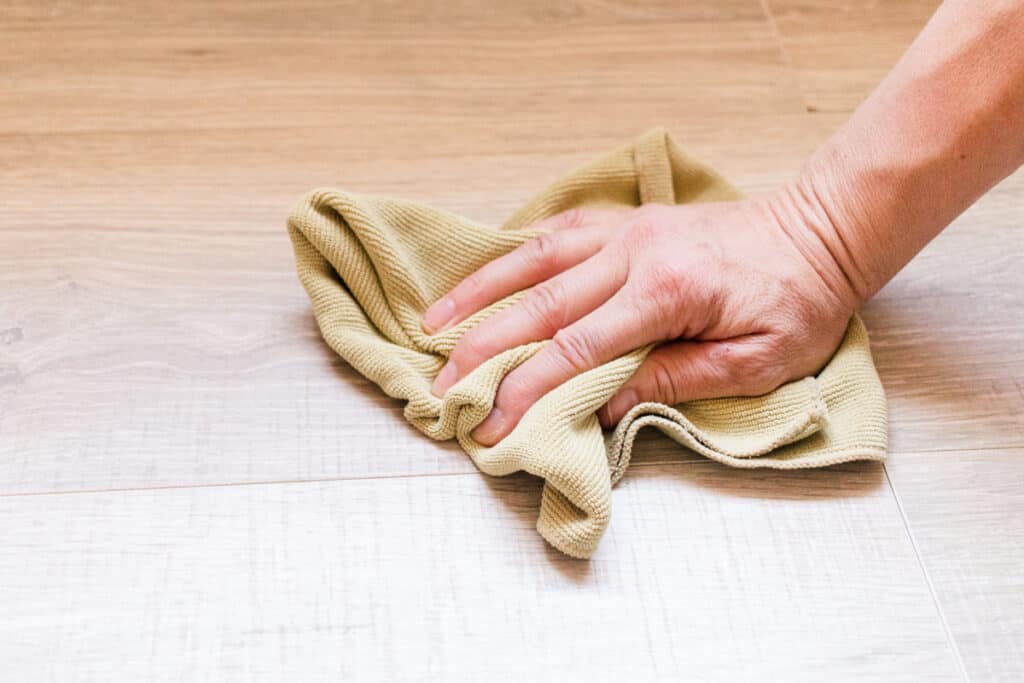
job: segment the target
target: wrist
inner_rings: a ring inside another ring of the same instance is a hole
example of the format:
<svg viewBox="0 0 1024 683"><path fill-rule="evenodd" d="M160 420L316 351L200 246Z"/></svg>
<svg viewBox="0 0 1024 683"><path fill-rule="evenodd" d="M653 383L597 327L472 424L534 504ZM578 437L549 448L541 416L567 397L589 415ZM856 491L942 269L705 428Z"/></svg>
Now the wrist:
<svg viewBox="0 0 1024 683"><path fill-rule="evenodd" d="M896 170L868 163L834 138L815 153L796 178L786 183L770 200L792 240L820 274L838 298L855 310L875 294L895 272L886 261L892 256L887 233L896 222L894 212L897 207L887 200L895 195L900 182Z"/></svg>
<svg viewBox="0 0 1024 683"><path fill-rule="evenodd" d="M840 225L843 212L822 200L822 191L811 175L803 172L800 177L786 184L778 190L761 198L760 203L785 240L815 275L836 305L852 313L863 304L872 292L855 260L851 255Z"/></svg>

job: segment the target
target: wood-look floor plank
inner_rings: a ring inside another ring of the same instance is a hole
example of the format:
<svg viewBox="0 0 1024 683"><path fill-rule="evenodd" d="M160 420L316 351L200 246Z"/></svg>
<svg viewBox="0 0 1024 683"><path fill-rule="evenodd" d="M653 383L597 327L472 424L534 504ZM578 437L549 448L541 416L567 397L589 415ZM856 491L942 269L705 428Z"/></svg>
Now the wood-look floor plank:
<svg viewBox="0 0 1024 683"><path fill-rule="evenodd" d="M339 129L334 134L298 129L281 141L276 133L215 131L96 133L27 136L10 139L8 182L0 190L0 328L6 336L0 348L0 431L0 492L40 492L469 471L472 467L454 446L431 443L402 422L399 404L382 396L332 355L319 338L306 298L296 280L283 220L292 204L309 187L327 184L417 198L497 224L533 192L566 170L624 142L611 138L549 149L543 139L501 143L475 127L450 147L428 137L422 146L393 146L381 136L375 142ZM774 183L782 167L800 163L787 142L808 126L792 117L772 122L770 144L743 153L743 140L721 135L721 125L693 124L684 134L714 156L750 160L746 184ZM646 434L637 461L692 458L671 441ZM755 138L759 120L742 116L731 129Z"/></svg>
<svg viewBox="0 0 1024 683"><path fill-rule="evenodd" d="M180 235L223 233L280 232L288 212L303 193L318 186L334 186L352 191L399 196L444 208L493 225L499 224L532 195L575 166L592 161L655 125L664 125L684 148L718 169L747 192L771 189L798 170L805 156L839 124L841 116L774 115L755 112L708 119L680 109L667 117L653 111L603 125L592 115L577 123L556 112L538 122L511 121L494 125L487 121L468 121L456 127L427 120L397 128L341 125L324 129L289 127L270 130L187 130L0 135L5 154L0 159L0 232L53 227L82 232L95 229L157 231Z"/></svg>
<svg viewBox="0 0 1024 683"><path fill-rule="evenodd" d="M585 666L590 679L956 680L959 666L943 627L940 611L973 678L1020 678L1019 536L1024 361L1022 176L1002 184L934 243L865 310L892 413L892 479L933 586L935 601L880 466L865 465L802 473L738 472L708 464L680 464L678 446L646 434L636 465L614 494L614 524L592 563L574 562L547 548L532 529L540 488L527 476L492 480L477 474L457 448L425 439L401 420L401 409L337 360L321 342L292 269L283 218L300 193L319 184L405 196L497 224L544 183L654 124L665 124L685 146L751 192L778 186L885 74L936 3L803 2L746 0L653 3L530 0L496 9L481 3L170 2L15 2L0 10L0 659L11 680L191 680L570 679ZM273 481L309 483L220 486Z"/></svg>
<svg viewBox="0 0 1024 683"><path fill-rule="evenodd" d="M499 480L467 475L63 495L0 497L0 651L6 675L21 680L338 680L599 680L958 680L957 666L890 490L878 464L843 467L826 472L757 473L704 463L638 468L614 493L614 522L591 562L570 560L547 547L533 529L539 498L538 482L523 475Z"/></svg>
<svg viewBox="0 0 1024 683"><path fill-rule="evenodd" d="M852 111L886 75L927 22L942 0L764 0L778 28L782 46L795 71L808 111Z"/></svg>
<svg viewBox="0 0 1024 683"><path fill-rule="evenodd" d="M14 32L36 30L48 25L64 34L86 33L130 26L152 28L161 26L177 33L186 30L265 36L285 34L331 36L342 32L365 31L393 26L408 28L431 26L446 28L463 28L484 25L505 26L511 31L557 26L565 28L581 25L655 24L673 20L686 20L711 25L763 19L762 6L755 0L699 0L682 4L663 0L638 4L627 0L579 0L553 5L545 0L523 0L496 8L494 4L463 0L450 0L444 4L398 0L382 0L371 5L353 0L269 0L256 4L234 1L211 3L200 0L180 0L174 4L135 3L118 0L100 0L88 3L66 2L45 6L31 0L6 0L4 16L0 17L0 29Z"/></svg>
<svg viewBox="0 0 1024 683"><path fill-rule="evenodd" d="M893 458L886 467L953 636L971 681L1018 681L1024 679L1024 499L1024 447L1019 449L903 454Z"/></svg>
<svg viewBox="0 0 1024 683"><path fill-rule="evenodd" d="M294 276L288 240L283 231L248 236L212 235L189 239L157 233L91 231L87 233L45 230L48 241L26 231L0 234L0 359L0 493L27 493L443 473L476 471L455 443L432 442L404 421L401 402L388 398L337 357L321 339L306 296ZM674 443L648 436L639 443L659 443L661 457L676 460L696 457ZM637 463L657 456L639 449Z"/></svg>
<svg viewBox="0 0 1024 683"><path fill-rule="evenodd" d="M456 127L471 120L516 121L526 125L555 116L569 122L618 120L682 110L713 116L731 112L794 110L800 106L770 23L757 0L733 0L636 8L627 3L581 2L558 10L541 1L496 8L464 3L452 13L414 2L393 20L381 9L370 10L360 4L317 5L317 11L233 2L212 10L207 3L182 3L182 8L127 10L111 5L49 13L28 9L0 25L4 43L0 97L0 132L48 132L66 130L140 130L338 125L338 121L379 132L428 120ZM55 30L62 36L56 50L49 39Z"/></svg>
<svg viewBox="0 0 1024 683"><path fill-rule="evenodd" d="M389 399L340 360L322 341L305 295L292 272L289 241L284 231L256 236L207 235L195 240L164 234L105 232L47 232L53 238L38 244L28 231L4 234L0 239L5 284L0 315L8 341L0 349L0 492L121 488L394 474L472 471L472 464L456 447L427 440L403 420L399 402Z"/></svg>
<svg viewBox="0 0 1024 683"><path fill-rule="evenodd" d="M1024 172L1019 172L978 202L922 252L864 308L864 316L870 330L874 357L890 402L890 445L893 452L971 449L1024 446L1024 393L1020 388L1024 381L1024 274L1019 265L1024 255Z"/></svg>

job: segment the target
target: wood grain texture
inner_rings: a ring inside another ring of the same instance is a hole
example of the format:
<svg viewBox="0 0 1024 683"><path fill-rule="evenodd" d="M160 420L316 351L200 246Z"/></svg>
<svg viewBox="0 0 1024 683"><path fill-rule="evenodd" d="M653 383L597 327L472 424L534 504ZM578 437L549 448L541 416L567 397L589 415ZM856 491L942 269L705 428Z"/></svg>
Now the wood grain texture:
<svg viewBox="0 0 1024 683"><path fill-rule="evenodd" d="M945 616L971 681L1021 681L1024 675L1024 513L1024 448L990 451L969 451L941 454L901 454L890 461L887 468Z"/></svg>
<svg viewBox="0 0 1024 683"><path fill-rule="evenodd" d="M578 2L555 8L541 1L502 5L463 3L453 10L418 1L398 12L358 3L277 3L257 8L227 2L220 10L205 2L183 2L173 8L157 4L126 10L123 3L74 4L54 13L27 3L3 21L6 87L0 97L0 131L30 132L305 126L409 127L411 112L456 131L460 121L483 120L495 125L495 138L519 130L536 139L557 118L563 125L616 126L625 117L688 109L707 114L750 111L752 102L771 110L795 109L792 93L778 86L788 78L775 37L756 0L732 0L722 3L708 1L637 8L626 2ZM63 49L53 50L45 37L60 29ZM31 93L35 108L19 106L24 92Z"/></svg>
<svg viewBox="0 0 1024 683"><path fill-rule="evenodd" d="M935 451L1024 446L1024 297L1024 272L1019 265L1024 254L1024 173L1018 172L971 208L910 263L864 310L864 317L871 333L873 353L890 401L891 451Z"/></svg>
<svg viewBox="0 0 1024 683"><path fill-rule="evenodd" d="M589 162L657 124L667 123L675 138L693 154L717 168L745 191L767 190L797 171L804 158L842 122L841 115L808 116L799 112L767 117L754 113L705 118L676 112L670 121L654 113L638 115L602 131L589 133L565 119L574 116L596 118L582 111L566 115L552 111L547 134L530 135L527 125L498 139L487 119L435 127L424 121L411 131L397 127L384 127L379 137L365 134L371 120L359 127L290 128L286 130L195 130L0 134L5 149L0 161L0 206L5 213L0 232L53 227L82 232L99 228L187 235L229 233L239 237L256 232L280 233L285 216L301 195L316 186L341 186L358 192L397 195L451 210L492 225L500 224L531 196L575 166ZM600 95L595 94L588 104L600 108Z"/></svg>
<svg viewBox="0 0 1024 683"><path fill-rule="evenodd" d="M47 229L51 241L25 231L0 232L0 267L12 288L1 291L0 363L0 493L26 493L467 472L476 471L470 460L452 443L432 442L403 420L401 401L391 400L338 358L323 342L295 273L285 231L253 235L213 234L191 239L144 231ZM641 442L659 444L658 452L638 452L637 462L696 458L669 439L648 434Z"/></svg>
<svg viewBox="0 0 1024 683"><path fill-rule="evenodd" d="M616 517L606 541L590 563L570 560L547 548L532 527L541 493L536 481L524 476L497 480L465 475L320 483L0 498L0 577L6 608L0 612L0 651L7 675L20 680L279 680L283 673L296 680L572 680L583 672L588 680L959 680L956 666L908 537L879 465L849 466L828 472L742 473L703 463L640 468L615 494Z"/></svg>
<svg viewBox="0 0 1024 683"><path fill-rule="evenodd" d="M485 479L453 445L429 442L402 421L401 409L337 360L322 343L293 270L283 219L302 192L323 185L408 197L496 225L547 182L649 127L663 123L685 147L751 193L774 187L790 176L885 73L935 7L935 1L738 0L687 2L396 2L8 2L0 8L0 646L5 680L278 680L287 673L305 679L565 679L583 663L606 680L635 679L954 680L961 666L970 680L1020 679L1022 462L1024 416L1024 174L1005 181L938 238L863 311L891 409L891 486L873 465L793 474L736 472L693 460L666 437L645 433L626 481L614 494L613 526L595 561L582 566L547 549L532 528L540 490L530 478Z"/></svg>
<svg viewBox="0 0 1024 683"><path fill-rule="evenodd" d="M811 149L793 142L805 128L768 21L754 1L632 8L627 4L581 3L554 17L544 4L522 4L499 16L470 3L435 16L426 4L386 25L360 4L322 9L188 3L142 9L114 4L17 5L0 21L7 39L0 135L6 144L0 187L0 327L19 339L0 350L7 378L0 385L1 424L8 438L0 443L0 492L41 492L470 471L470 464L452 446L429 443L400 421L400 409L338 363L320 341L295 276L282 221L290 208L309 187L330 185L419 199L496 225L547 182L665 118L687 123L678 134L712 163L744 157L732 170L746 187L769 187ZM638 458L669 460L691 457L666 438L644 435L654 449ZM634 45L655 33L663 45L656 60ZM750 151L766 126L776 143ZM722 143L722 122L746 135ZM42 37L59 31L60 49L48 49ZM833 121L815 126L823 137Z"/></svg>
<svg viewBox="0 0 1024 683"><path fill-rule="evenodd" d="M5 272L17 272L14 292L0 295L11 340L2 350L7 376L0 380L3 433L0 463L4 492L117 488L418 473L471 471L472 465L459 449L427 440L402 420L400 403L387 398L337 358L323 342L291 264L290 245L284 231L256 236L208 235L198 239L156 233L91 230L87 233L48 231L55 239L41 242L27 231L0 234Z"/></svg>
<svg viewBox="0 0 1024 683"><path fill-rule="evenodd" d="M867 96L898 60L942 0L765 0L777 26L782 47L796 74L807 110L850 112Z"/></svg>

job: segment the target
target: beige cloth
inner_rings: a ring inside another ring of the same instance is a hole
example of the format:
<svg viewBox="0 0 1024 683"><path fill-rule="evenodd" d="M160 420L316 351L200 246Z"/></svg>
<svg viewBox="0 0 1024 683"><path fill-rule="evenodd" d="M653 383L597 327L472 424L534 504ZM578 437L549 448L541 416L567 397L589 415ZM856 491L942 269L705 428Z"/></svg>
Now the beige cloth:
<svg viewBox="0 0 1024 683"><path fill-rule="evenodd" d="M461 334L472 325L518 299L520 292L444 332L430 337L421 331L420 320L425 309L471 272L538 233L524 228L542 218L578 206L634 207L642 203L682 203L735 199L741 195L718 175L679 150L662 130L654 130L597 162L569 174L538 195L497 231L437 209L398 200L325 189L311 192L297 206L288 222L300 279L312 300L314 314L327 343L357 370L391 396L407 401L404 416L425 435L438 440L456 439L482 472L499 477L522 469L546 480L536 528L549 543L569 555L584 558L592 555L610 520L611 487L626 468L636 433L642 426L655 426L680 443L709 458L734 467L809 468L862 459L882 460L887 448L886 400L872 361L864 324L854 316L839 350L820 374L787 384L766 396L695 401L673 407L652 403L635 406L607 441L594 413L637 368L651 347L636 350L564 383L535 403L512 433L493 448L480 445L469 435L488 413L499 381L546 342L529 343L491 358L439 398L430 393L431 383Z"/></svg>

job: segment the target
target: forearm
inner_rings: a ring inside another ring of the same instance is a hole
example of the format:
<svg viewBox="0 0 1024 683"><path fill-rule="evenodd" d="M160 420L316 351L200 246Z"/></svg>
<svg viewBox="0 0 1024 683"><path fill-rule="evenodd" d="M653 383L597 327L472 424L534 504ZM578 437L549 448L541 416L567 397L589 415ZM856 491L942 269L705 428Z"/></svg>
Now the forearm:
<svg viewBox="0 0 1024 683"><path fill-rule="evenodd" d="M793 236L827 272L830 258L841 274L828 284L856 308L891 279L922 247L987 190L1024 163L1024 0L1004 1L948 0L938 11L888 77L857 110L850 120L810 158L800 176L773 200L774 210L792 234L801 223L811 229Z"/></svg>

